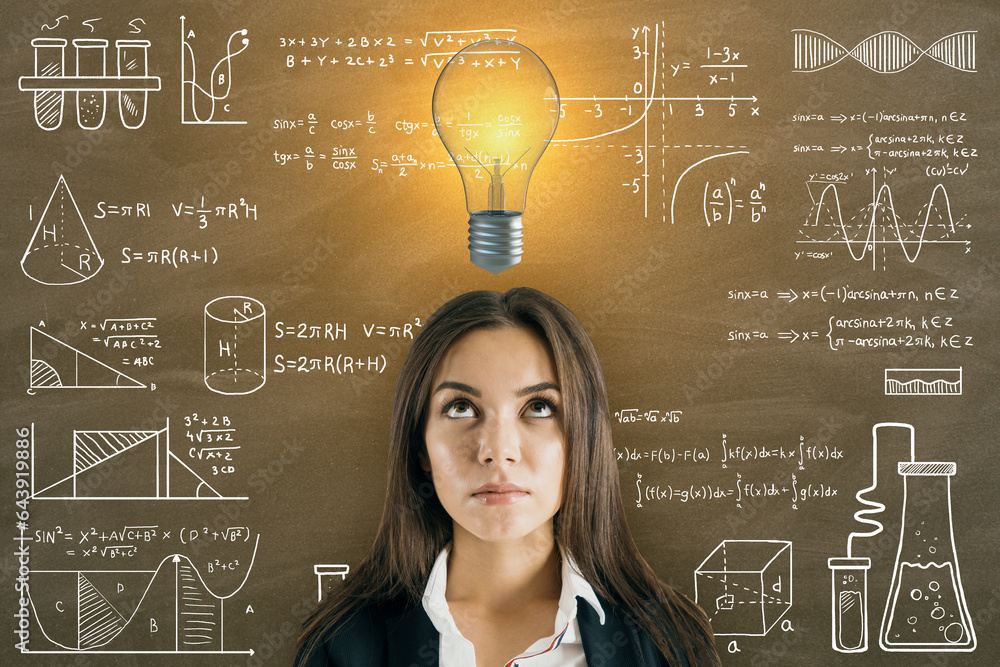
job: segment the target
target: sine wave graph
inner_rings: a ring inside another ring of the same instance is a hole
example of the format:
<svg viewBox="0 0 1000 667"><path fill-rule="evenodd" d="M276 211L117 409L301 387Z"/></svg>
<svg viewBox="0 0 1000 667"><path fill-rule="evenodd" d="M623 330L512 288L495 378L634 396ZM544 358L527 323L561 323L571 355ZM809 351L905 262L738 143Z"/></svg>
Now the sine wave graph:
<svg viewBox="0 0 1000 667"><path fill-rule="evenodd" d="M233 650L227 648L225 635L226 603L244 588L253 567L259 541L258 535L250 563L242 580L229 594L223 594L209 586L199 569L186 555L174 554L164 557L154 570L31 570L27 596L34 625L50 646L46 649L34 648L44 643L40 639L31 643L32 648L21 652L57 654L75 653L172 654L253 654L253 650Z"/></svg>
<svg viewBox="0 0 1000 667"><path fill-rule="evenodd" d="M962 219L955 220L948 193L943 183L935 185L928 200L909 223L902 223L894 202L892 189L887 183L876 189L873 181L871 199L854 214L845 218L840 190L845 184L809 181L807 185L813 202L808 218L799 231L801 237L796 243L845 246L854 261L859 262L870 256L873 270L878 268L877 260L881 258L884 271L887 249L898 245L908 263L915 263L926 245L951 245L965 248L965 253L970 253L971 241L959 237L972 226ZM814 188L823 188L817 198Z"/></svg>
<svg viewBox="0 0 1000 667"><path fill-rule="evenodd" d="M848 58L852 58L874 72L888 74L902 72L925 56L956 70L967 72L976 72L976 31L966 31L956 32L939 39L926 49L921 48L911 39L896 31L884 31L870 36L852 48L847 48L821 33L805 29L792 30L794 37L794 72L814 72L828 68Z"/></svg>

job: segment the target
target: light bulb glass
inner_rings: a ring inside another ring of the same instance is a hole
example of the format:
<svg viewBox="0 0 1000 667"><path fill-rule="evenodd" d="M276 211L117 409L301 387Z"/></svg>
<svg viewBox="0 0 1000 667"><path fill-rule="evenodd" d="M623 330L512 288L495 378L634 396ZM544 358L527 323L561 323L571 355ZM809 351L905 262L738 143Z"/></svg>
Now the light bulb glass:
<svg viewBox="0 0 1000 667"><path fill-rule="evenodd" d="M435 87L432 104L435 126L462 178L470 220L470 257L473 263L496 274L520 262L522 248L522 214L525 209L528 183L535 166L555 132L559 117L559 97L555 81L543 61L526 46L507 40L486 40L466 47L454 55L443 69Z"/></svg>

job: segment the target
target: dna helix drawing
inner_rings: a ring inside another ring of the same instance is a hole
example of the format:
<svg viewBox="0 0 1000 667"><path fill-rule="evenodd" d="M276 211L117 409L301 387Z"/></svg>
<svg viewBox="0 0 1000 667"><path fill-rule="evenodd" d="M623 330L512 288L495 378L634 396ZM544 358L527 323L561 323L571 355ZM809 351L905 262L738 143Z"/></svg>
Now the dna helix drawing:
<svg viewBox="0 0 1000 667"><path fill-rule="evenodd" d="M794 37L794 72L813 72L828 68L848 58L852 58L874 72L888 74L901 72L926 56L951 68L965 72L976 72L976 31L966 31L956 32L939 39L926 49L922 49L911 39L896 31L883 31L868 37L850 50L823 34L807 29L792 30Z"/></svg>

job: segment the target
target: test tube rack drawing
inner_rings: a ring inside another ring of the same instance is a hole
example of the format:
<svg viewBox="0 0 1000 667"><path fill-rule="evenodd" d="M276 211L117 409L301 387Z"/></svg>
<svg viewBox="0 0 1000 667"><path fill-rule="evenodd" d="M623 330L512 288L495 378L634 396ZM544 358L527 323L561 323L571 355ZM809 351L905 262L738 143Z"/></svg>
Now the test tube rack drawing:
<svg viewBox="0 0 1000 667"><path fill-rule="evenodd" d="M879 634L879 646L887 652L965 652L976 650L977 640L963 590L954 538L950 479L957 472L954 462L920 462L915 457L914 426L903 423L887 422L876 424L872 430L873 471L872 485L858 492L855 499L867 506L855 513L855 520L873 527L870 532L852 532L848 539L847 556L827 560L832 574L832 647L842 653L860 653L868 650L868 612L867 573L871 566L870 558L854 556L854 539L874 537L884 530L880 522L868 517L885 511L883 504L864 498L877 487L878 430L884 426L909 429L910 460L898 462L898 472L904 479L902 525L892 579Z"/></svg>
<svg viewBox="0 0 1000 667"><path fill-rule="evenodd" d="M161 90L161 79L155 76L148 76L147 53L150 42L146 40L116 40L117 75L107 75L106 58L108 39L72 39L75 52L75 75L67 74L65 61L67 40L60 38L34 38L31 43L34 48L35 62L35 74L19 78L19 90L34 92L34 111L36 124L43 130L51 131L60 127L63 121L65 97L68 92L76 92L76 111L78 126L83 129L96 130L103 126L106 111L107 93L118 93L120 118L124 127L136 130L145 122L148 93Z"/></svg>

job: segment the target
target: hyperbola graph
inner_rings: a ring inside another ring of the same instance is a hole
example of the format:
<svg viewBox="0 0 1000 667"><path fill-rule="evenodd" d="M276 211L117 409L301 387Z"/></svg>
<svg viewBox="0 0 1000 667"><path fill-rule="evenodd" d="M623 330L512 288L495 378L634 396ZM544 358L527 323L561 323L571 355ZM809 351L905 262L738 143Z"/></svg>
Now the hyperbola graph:
<svg viewBox="0 0 1000 667"><path fill-rule="evenodd" d="M845 215L844 202L855 198L846 183L810 180L806 183L812 203L808 217L800 229L797 243L846 248L851 258L858 262L870 258L873 270L878 269L878 260L882 259L882 270L885 270L885 259L889 248L898 247L908 263L915 263L927 245L957 246L965 248L966 253L970 252L972 242L963 237L972 226L961 218L954 217L947 190L943 184L937 184L932 190L926 203L921 206L915 215L903 219L898 213L892 190L886 182L877 188L873 177L871 196L864 205Z"/></svg>
<svg viewBox="0 0 1000 667"><path fill-rule="evenodd" d="M36 489L33 477L31 497L37 500L243 500L247 497L225 497L173 452L170 447L168 423L162 430L116 430L74 431L72 443L72 472L58 481ZM34 448L32 442L32 470L36 470ZM46 471L54 466L45 466Z"/></svg>
<svg viewBox="0 0 1000 667"><path fill-rule="evenodd" d="M896 31L884 31L868 37L852 48L845 47L825 35L811 30L797 29L792 31L794 38L794 72L813 72L828 68L850 57L874 72L887 74L901 72L917 62L924 56L954 69L965 72L976 72L976 31L965 31L953 33L939 39L926 49L921 48L911 39Z"/></svg>
<svg viewBox="0 0 1000 667"><path fill-rule="evenodd" d="M607 161L612 155L622 159L627 170L621 188L641 202L644 218L658 218L663 222L704 222L709 227L760 219L765 203L751 192L764 192L758 181L744 175L736 184L731 177L750 150L733 136L730 124L760 116L761 102L750 90L752 65L748 53L740 53L734 45L708 44L678 55L675 44L666 43L672 33L666 21L631 29L630 55L614 93L589 91L559 96L560 105L565 114L549 147L581 154L586 159ZM679 136L676 130L692 120L701 124L697 140ZM680 205L698 200L698 207ZM685 157L673 159L675 152Z"/></svg>
<svg viewBox="0 0 1000 667"><path fill-rule="evenodd" d="M32 619L40 635L24 653L64 654L82 652L108 654L253 654L252 650L229 650L225 642L226 603L244 587L253 567L257 546L255 542L253 556L242 581L226 595L209 586L198 567L186 555L174 554L164 557L155 570L31 570L31 587L27 593Z"/></svg>

